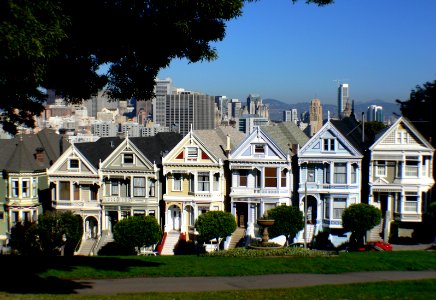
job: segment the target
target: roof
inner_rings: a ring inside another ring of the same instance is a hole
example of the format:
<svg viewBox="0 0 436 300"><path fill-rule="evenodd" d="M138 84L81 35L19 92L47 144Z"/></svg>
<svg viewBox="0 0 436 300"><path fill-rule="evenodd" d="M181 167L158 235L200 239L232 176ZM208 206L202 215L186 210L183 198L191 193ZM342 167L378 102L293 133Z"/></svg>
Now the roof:
<svg viewBox="0 0 436 300"><path fill-rule="evenodd" d="M304 145L309 139L309 138L295 123L291 122L283 122L276 125L261 126L261 128L281 149L284 153L288 153L292 148L289 146L298 144L300 147Z"/></svg>
<svg viewBox="0 0 436 300"><path fill-rule="evenodd" d="M152 163L160 164L161 162L163 153L172 149L182 138L180 134L172 132L161 132L154 136L150 137L134 137L129 139L144 155ZM88 160L94 167L98 169L100 160L103 161L126 139L117 137L103 137L94 142L80 143L74 145Z"/></svg>
<svg viewBox="0 0 436 300"><path fill-rule="evenodd" d="M361 123L357 121L354 117L347 117L340 120L334 119L330 119L330 123L355 147L358 151L362 153L366 150L369 143L369 139L365 135L363 143L362 140L362 130Z"/></svg>
<svg viewBox="0 0 436 300"><path fill-rule="evenodd" d="M212 130L194 130L194 135L198 137L200 140L206 147L209 150L218 158L223 160L227 159L226 151L227 141L227 135L230 139L230 150L235 148L245 139L245 134L231 126L221 126L217 128Z"/></svg>
<svg viewBox="0 0 436 300"><path fill-rule="evenodd" d="M0 148L2 151L2 155L0 155L0 169L10 171L15 171L19 172L26 171L46 170L53 162L57 160L60 156L70 145L68 141L62 136L58 134L53 130L49 129L44 129L36 134L18 135L13 139L7 140L0 140ZM36 158L37 149L42 150L43 156L43 160L39 162Z"/></svg>

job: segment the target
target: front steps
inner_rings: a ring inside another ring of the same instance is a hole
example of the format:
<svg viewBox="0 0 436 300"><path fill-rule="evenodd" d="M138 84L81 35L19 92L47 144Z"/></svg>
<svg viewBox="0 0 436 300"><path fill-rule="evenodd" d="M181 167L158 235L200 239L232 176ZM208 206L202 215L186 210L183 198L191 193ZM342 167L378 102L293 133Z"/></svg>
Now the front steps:
<svg viewBox="0 0 436 300"><path fill-rule="evenodd" d="M174 255L174 251L175 247L179 240L180 236L180 232L167 232L166 238L161 252L160 254L163 255Z"/></svg>
<svg viewBox="0 0 436 300"><path fill-rule="evenodd" d="M75 254L76 255L87 256L94 255L97 253L93 253L93 249L98 240L94 239L84 239L86 240L82 240L81 245L79 249Z"/></svg>
<svg viewBox="0 0 436 300"><path fill-rule="evenodd" d="M238 227L233 233L229 244L228 249L234 249L245 237L245 228Z"/></svg>

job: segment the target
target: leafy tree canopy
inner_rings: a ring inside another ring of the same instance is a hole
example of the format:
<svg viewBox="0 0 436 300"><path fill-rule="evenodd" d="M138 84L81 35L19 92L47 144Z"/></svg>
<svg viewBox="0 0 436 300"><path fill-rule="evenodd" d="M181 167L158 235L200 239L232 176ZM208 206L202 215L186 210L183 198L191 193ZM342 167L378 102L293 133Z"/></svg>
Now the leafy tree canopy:
<svg viewBox="0 0 436 300"><path fill-rule="evenodd" d="M196 221L195 226L199 233L201 238L206 241L213 239L217 239L226 237L232 234L236 229L236 223L235 218L232 214L228 212L218 211L210 211L200 215Z"/></svg>
<svg viewBox="0 0 436 300"><path fill-rule="evenodd" d="M130 249L139 249L142 247L147 247L158 243L162 237L162 233L159 225L155 217L151 216L133 216L124 219L118 222L114 227L114 241L123 247Z"/></svg>
<svg viewBox="0 0 436 300"><path fill-rule="evenodd" d="M225 37L225 22L240 16L245 2L253 2L253 0L211 0L207 1L153 0L116 0L112 1L98 0L80 0L74 1L56 0L0 1L0 121L5 131L15 134L17 125L34 126L33 117L42 112L47 89L53 89L66 100L73 103L89 98L105 86L109 96L114 99L129 99L134 96L139 100L149 100L152 96L156 77L160 69L169 65L171 60L177 58L185 58L192 62L217 59L217 53L210 43L220 41ZM331 4L334 0L306 0L306 2L320 5ZM102 65L110 66L104 75L98 72Z"/></svg>
<svg viewBox="0 0 436 300"><path fill-rule="evenodd" d="M367 231L373 228L380 223L381 217L381 213L380 209L368 204L361 203L359 204L354 204L345 209L342 215L342 225L344 229L352 232L352 237L351 242L356 242L359 244L363 244L363 239Z"/></svg>
<svg viewBox="0 0 436 300"><path fill-rule="evenodd" d="M298 207L294 206L288 206L280 205L268 211L268 218L275 220L274 224L268 228L269 236L273 238L280 235L286 235L287 243L294 238L297 233L304 228L303 214Z"/></svg>
<svg viewBox="0 0 436 300"><path fill-rule="evenodd" d="M410 92L410 99L403 101L397 99L396 102L400 104L400 108L402 115L408 118L421 133L427 139L431 142L433 146L436 146L433 133L434 129L433 120L436 116L435 112L436 110L436 79L432 82L426 82L421 86L417 85L415 89Z"/></svg>

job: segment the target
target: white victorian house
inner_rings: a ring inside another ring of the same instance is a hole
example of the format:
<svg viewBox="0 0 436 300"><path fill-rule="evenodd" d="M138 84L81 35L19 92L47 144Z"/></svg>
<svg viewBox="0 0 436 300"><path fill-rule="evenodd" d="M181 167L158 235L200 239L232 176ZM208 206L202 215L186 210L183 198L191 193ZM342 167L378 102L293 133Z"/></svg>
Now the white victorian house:
<svg viewBox="0 0 436 300"><path fill-rule="evenodd" d="M370 192L369 203L381 209L383 218L382 225L379 232L384 240L388 240L391 221L399 221L399 236L409 236L413 233L414 227L422 221L422 216L431 199L429 193L435 182L433 176L433 161L434 149L431 145L406 118L400 117L396 122L377 136L375 142L370 148L370 168L369 175Z"/></svg>
<svg viewBox="0 0 436 300"><path fill-rule="evenodd" d="M291 205L292 182L291 161L291 151L288 149L282 149L261 127L256 127L236 148L232 150L229 156L229 166L231 174L231 187L230 191L231 207L230 207L232 214L236 216L238 226L246 229L246 235L253 237L258 235L256 222L258 218L263 216L268 210L280 205Z"/></svg>
<svg viewBox="0 0 436 300"><path fill-rule="evenodd" d="M328 120L324 126L298 151L298 162L300 173L300 178L298 191L299 195L299 208L304 212L306 198L307 200L307 243L320 231L328 230L334 235L342 235L342 213L348 206L361 202L362 155L356 135L360 134L359 124L353 119L348 118L344 120ZM301 242L303 237L301 232L298 238Z"/></svg>

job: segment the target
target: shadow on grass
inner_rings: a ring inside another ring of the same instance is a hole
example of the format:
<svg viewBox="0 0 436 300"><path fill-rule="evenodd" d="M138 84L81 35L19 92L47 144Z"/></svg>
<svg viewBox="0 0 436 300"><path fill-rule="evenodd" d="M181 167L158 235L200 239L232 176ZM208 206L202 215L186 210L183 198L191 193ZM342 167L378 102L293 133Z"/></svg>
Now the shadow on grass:
<svg viewBox="0 0 436 300"><path fill-rule="evenodd" d="M2 272L0 274L0 292L24 294L74 294L79 289L84 289L91 288L90 284L76 282L71 280L61 279L54 277L43 278L40 274L49 270L70 271L77 267L89 267L99 270L123 272L128 272L130 267L138 266L145 267L153 267L161 265L161 263L150 262L133 259L125 259L113 257L83 257L79 256L69 257L47 257L13 256L0 256L0 264Z"/></svg>

